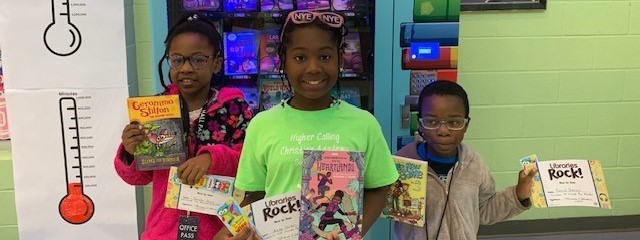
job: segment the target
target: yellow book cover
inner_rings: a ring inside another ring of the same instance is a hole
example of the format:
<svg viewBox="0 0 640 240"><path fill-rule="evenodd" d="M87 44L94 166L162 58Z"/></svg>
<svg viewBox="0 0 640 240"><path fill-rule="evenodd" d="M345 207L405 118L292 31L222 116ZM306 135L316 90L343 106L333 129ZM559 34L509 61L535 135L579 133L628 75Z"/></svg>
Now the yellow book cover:
<svg viewBox="0 0 640 240"><path fill-rule="evenodd" d="M393 220L421 227L425 225L426 213L427 170L428 163L424 161L396 156L392 156L399 174L399 179L390 186L387 198L387 203L382 213L382 217L393 219Z"/></svg>
<svg viewBox="0 0 640 240"><path fill-rule="evenodd" d="M161 169L167 169L171 166L175 166L185 161L187 156L186 152L184 128L181 114L180 101L178 95L157 95L159 96L136 97L129 98L127 102L130 122L139 122L148 137L137 146L134 153L134 157L137 169L141 171Z"/></svg>
<svg viewBox="0 0 640 240"><path fill-rule="evenodd" d="M599 160L557 160L539 161L536 155L534 154L520 160L523 167L529 171L536 168L538 172L534 178L534 185L532 190L531 201L533 206L539 208L575 206L593 207L611 209L612 207L604 176L603 170Z"/></svg>

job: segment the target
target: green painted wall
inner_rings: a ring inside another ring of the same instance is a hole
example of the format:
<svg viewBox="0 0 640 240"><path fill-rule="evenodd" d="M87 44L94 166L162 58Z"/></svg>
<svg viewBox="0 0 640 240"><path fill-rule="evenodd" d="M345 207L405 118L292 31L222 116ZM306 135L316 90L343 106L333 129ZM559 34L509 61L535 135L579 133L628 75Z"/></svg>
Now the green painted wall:
<svg viewBox="0 0 640 240"><path fill-rule="evenodd" d="M515 219L539 219L594 216L640 215L640 188L634 186L640 183L640 94L640 0L611 1L569 0L549 0L547 11L463 13L461 21L460 64L460 82L470 94L472 122L465 140L478 150L492 169L499 190L517 182L518 158L536 152L541 160L564 159L597 159L602 161L614 209L566 208L547 210L532 209Z"/></svg>

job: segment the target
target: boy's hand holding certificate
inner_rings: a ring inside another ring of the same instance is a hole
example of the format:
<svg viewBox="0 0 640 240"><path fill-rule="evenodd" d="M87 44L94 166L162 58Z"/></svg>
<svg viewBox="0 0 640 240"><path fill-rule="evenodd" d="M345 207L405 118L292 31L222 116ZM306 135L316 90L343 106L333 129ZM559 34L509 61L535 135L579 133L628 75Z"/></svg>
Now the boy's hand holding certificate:
<svg viewBox="0 0 640 240"><path fill-rule="evenodd" d="M600 162L596 160L562 160L538 161L536 155L532 155L519 160L526 170L537 169L538 173L534 178L534 186L532 190L531 198L533 206L540 208L570 206L579 206L596 207L610 209L611 205L602 168Z"/></svg>

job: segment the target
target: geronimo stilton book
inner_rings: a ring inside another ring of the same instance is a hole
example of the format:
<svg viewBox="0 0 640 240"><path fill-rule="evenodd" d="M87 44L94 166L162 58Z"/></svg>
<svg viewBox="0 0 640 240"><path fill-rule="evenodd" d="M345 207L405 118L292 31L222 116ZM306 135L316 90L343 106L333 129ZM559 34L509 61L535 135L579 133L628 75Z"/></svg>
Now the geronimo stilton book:
<svg viewBox="0 0 640 240"><path fill-rule="evenodd" d="M364 158L364 152L334 151L321 151L305 150L303 154L303 166L301 193L302 206L299 231L301 240L326 239L331 235L340 239L361 239L363 190Z"/></svg>
<svg viewBox="0 0 640 240"><path fill-rule="evenodd" d="M388 218L401 222L422 227L425 221L427 178L427 162L413 159L396 156L392 156L399 174L399 179L390 186L387 198L387 203L382 213L382 216Z"/></svg>
<svg viewBox="0 0 640 240"><path fill-rule="evenodd" d="M129 117L131 122L138 122L148 137L135 148L134 157L137 169L141 171L160 169L168 169L169 167L178 165L186 160L186 154L184 130L183 122L181 116L180 101L178 95L157 95L159 96L137 97L128 98L128 105Z"/></svg>
<svg viewBox="0 0 640 240"><path fill-rule="evenodd" d="M538 171L534 179L534 185L532 189L531 200L533 206L539 208L574 206L592 207L610 209L612 207L604 176L603 170L600 161L594 160L557 160L539 161L536 154L519 159L521 164L527 173L533 169Z"/></svg>

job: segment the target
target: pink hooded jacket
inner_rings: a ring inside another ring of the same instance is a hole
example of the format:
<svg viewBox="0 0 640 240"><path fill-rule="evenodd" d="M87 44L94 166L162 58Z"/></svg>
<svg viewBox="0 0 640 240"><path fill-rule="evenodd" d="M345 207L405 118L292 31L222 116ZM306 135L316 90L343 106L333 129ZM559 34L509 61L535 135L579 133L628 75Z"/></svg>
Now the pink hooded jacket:
<svg viewBox="0 0 640 240"><path fill-rule="evenodd" d="M152 183L152 198L146 222L146 227L141 237L142 240L175 240L178 235L178 225L180 216L186 215L186 211L165 208L164 204L169 170L140 171L136 170L135 162L128 166L124 159L126 152L121 144L114 160L115 170L124 181L132 185L144 185ZM245 103L237 116L229 116L241 119L245 122L228 122L226 129L236 129L236 133L240 132L243 136L231 141L225 141L219 144L201 146L196 150L197 154L210 153L212 161L208 174L228 176L235 177L237 170L242 144L244 140L244 131L252 115L241 91L235 88L223 88L212 98L216 98L209 106L206 112L209 117L214 116L220 108L232 103ZM197 213L190 213L199 219L199 225L197 239L202 240L211 240L224 224L215 216ZM168 94L177 94L177 88L170 84ZM193 142L189 142L189 148L193 149ZM196 125L194 121L191 125L192 130ZM240 134L234 134L235 138Z"/></svg>

